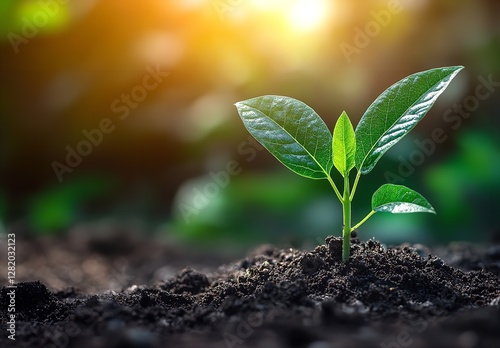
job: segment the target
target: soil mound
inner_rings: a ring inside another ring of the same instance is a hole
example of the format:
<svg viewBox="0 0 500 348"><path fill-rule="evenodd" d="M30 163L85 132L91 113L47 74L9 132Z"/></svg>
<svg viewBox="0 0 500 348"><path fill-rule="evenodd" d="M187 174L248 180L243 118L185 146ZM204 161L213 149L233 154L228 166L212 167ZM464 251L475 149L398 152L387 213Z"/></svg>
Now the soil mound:
<svg viewBox="0 0 500 348"><path fill-rule="evenodd" d="M405 246L386 248L374 240L362 242L353 237L350 262L341 262L341 238L328 237L324 244L311 251L278 249L268 246L260 248L244 259L224 265L206 274L187 267L173 277L151 286L134 285L118 292L111 291L101 294L85 294L71 288L52 292L41 282L21 282L16 287L16 341L8 340L7 333L9 289L4 287L1 292L0 303L3 334L0 343L6 347L161 347L379 347L403 347L411 344L415 347L497 347L500 340L500 278L490 269L497 269L500 253L485 253L484 268L476 271L480 256L464 258L455 258L458 248L442 253L457 260L461 268L454 267L432 254L423 246Z"/></svg>

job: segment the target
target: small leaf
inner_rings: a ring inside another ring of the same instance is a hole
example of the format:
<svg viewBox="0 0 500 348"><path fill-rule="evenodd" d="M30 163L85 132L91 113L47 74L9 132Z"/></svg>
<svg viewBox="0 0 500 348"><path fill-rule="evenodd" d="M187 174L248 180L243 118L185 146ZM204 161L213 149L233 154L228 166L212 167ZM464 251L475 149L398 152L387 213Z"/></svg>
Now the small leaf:
<svg viewBox="0 0 500 348"><path fill-rule="evenodd" d="M349 118L344 111L338 119L334 129L332 148L333 152L333 163L337 170L345 177L355 165L355 152L356 146L354 130Z"/></svg>
<svg viewBox="0 0 500 348"><path fill-rule="evenodd" d="M394 84L381 94L369 107L361 119L356 129L356 167L364 174L369 173L384 153L412 129L425 115L432 106L438 97L446 88L454 77L463 67L459 66L432 69L411 75Z"/></svg>
<svg viewBox="0 0 500 348"><path fill-rule="evenodd" d="M302 102L288 97L267 95L239 102L235 104L246 128L252 135L281 162L292 171L302 176L314 179L323 179L328 177L333 165L332 156L332 136L327 126L314 110Z"/></svg>
<svg viewBox="0 0 500 348"><path fill-rule="evenodd" d="M435 214L435 210L425 198L415 191L401 185L388 184L384 184L372 195L372 209L379 212L402 213L410 213L423 212Z"/></svg>

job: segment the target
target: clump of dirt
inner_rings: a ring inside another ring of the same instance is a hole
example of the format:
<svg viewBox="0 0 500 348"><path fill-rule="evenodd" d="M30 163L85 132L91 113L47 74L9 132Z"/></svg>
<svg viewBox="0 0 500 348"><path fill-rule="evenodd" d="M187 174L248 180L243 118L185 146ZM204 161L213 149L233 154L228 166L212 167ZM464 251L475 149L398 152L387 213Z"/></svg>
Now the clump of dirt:
<svg viewBox="0 0 500 348"><path fill-rule="evenodd" d="M60 347L241 347L400 347L417 343L414 347L497 347L500 336L500 278L490 271L499 260L496 254L489 255L482 270L465 271L466 259L461 259L461 269L450 266L442 259L427 253L424 246L387 248L372 239L364 243L352 238L351 258L348 263L341 262L341 238L328 237L324 244L310 251L292 249L282 250L268 246L239 261L227 264L210 273L204 273L191 268L184 269L171 278L152 285L135 285L118 292L112 291L101 294L85 294L73 289L50 291L40 282L19 283L16 293L17 308L16 339L10 346L37 347L51 344ZM2 324L7 320L8 288L3 288L0 299ZM5 334L0 340L3 346L7 339Z"/></svg>

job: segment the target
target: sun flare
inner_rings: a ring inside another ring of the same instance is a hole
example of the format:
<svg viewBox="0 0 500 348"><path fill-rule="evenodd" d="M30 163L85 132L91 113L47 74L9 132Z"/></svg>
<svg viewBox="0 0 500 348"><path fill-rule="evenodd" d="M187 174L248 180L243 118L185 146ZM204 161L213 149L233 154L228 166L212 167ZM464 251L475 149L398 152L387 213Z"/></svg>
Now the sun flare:
<svg viewBox="0 0 500 348"><path fill-rule="evenodd" d="M299 31L309 31L317 29L324 25L328 14L329 13L328 2L324 0L296 0L290 8L287 16L290 27Z"/></svg>
<svg viewBox="0 0 500 348"><path fill-rule="evenodd" d="M273 1L257 0L253 0L247 4L253 7L256 15L261 14L265 14L272 17L275 21L280 23L285 27L283 29L301 32L309 32L317 30L323 27L327 24L327 20L330 18L334 1L322 0L279 0Z"/></svg>

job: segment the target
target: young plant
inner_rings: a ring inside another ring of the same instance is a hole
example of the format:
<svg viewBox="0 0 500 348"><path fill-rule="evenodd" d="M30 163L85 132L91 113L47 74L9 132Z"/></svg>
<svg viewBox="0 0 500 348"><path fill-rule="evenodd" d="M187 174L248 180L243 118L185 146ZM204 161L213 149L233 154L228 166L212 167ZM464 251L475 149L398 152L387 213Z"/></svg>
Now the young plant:
<svg viewBox="0 0 500 348"><path fill-rule="evenodd" d="M384 184L372 195L372 210L357 225L351 226L351 206L360 177L369 173L385 152L416 126L463 66L455 66L433 69L413 74L397 82L381 94L369 107L361 118L355 131L345 111L337 121L332 135L324 122L313 109L300 101L289 97L268 95L245 100L235 104L246 128L255 138L281 162L292 171L307 178L328 180L343 207L343 236L342 261L348 261L350 254L350 239L351 231L358 228L376 212L403 213L414 213L418 212L435 213L434 209L422 195L402 185ZM342 193L337 187L330 175L333 165L344 178ZM351 189L349 174L355 167L357 172Z"/></svg>

